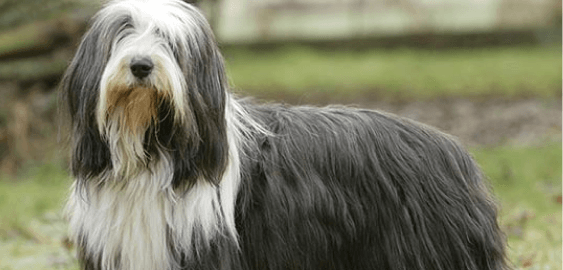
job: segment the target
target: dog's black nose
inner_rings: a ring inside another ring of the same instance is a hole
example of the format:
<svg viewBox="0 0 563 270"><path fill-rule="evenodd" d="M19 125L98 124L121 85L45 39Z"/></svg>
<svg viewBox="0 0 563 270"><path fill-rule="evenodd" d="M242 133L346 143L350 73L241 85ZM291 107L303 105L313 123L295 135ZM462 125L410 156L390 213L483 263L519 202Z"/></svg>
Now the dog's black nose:
<svg viewBox="0 0 563 270"><path fill-rule="evenodd" d="M153 62L148 58L136 58L131 61L130 67L132 74L136 77L140 79L142 79L148 76L151 72L154 66Z"/></svg>

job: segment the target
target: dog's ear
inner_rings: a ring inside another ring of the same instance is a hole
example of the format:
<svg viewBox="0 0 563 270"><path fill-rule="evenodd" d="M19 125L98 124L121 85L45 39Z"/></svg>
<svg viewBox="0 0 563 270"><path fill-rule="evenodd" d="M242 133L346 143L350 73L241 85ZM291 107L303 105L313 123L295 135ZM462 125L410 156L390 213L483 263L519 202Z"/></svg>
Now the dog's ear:
<svg viewBox="0 0 563 270"><path fill-rule="evenodd" d="M216 43L211 29L203 16L193 9L193 25L187 35L177 47L179 50L176 55L185 78L187 100L189 108L193 114L193 123L189 123L188 133L192 138L191 142L197 142L196 145L188 145L187 150L195 168L197 176L201 176L217 185L226 166L228 158L227 125L225 120L226 102L228 87L223 59ZM193 178L194 168L191 168L189 173Z"/></svg>
<svg viewBox="0 0 563 270"><path fill-rule="evenodd" d="M100 82L104 67L107 61L100 57L100 46L99 41L100 35L100 31L96 31L92 28L84 37L71 63L67 69L62 79L60 87L62 96L67 105L73 124L86 119L88 114L93 114L98 99Z"/></svg>
<svg viewBox="0 0 563 270"><path fill-rule="evenodd" d="M215 41L209 43L205 53L203 53L200 65L194 67L197 80L197 88L200 95L203 100L203 104L197 104L200 108L196 110L195 118L198 123L200 136L203 138L200 153L202 156L199 161L198 167L206 168L208 172L205 178L218 183L227 163L228 157L227 124L225 118L227 87L226 77L223 59L216 46Z"/></svg>
<svg viewBox="0 0 563 270"><path fill-rule="evenodd" d="M61 101L67 109L72 125L73 139L72 137L73 155L72 170L75 176L85 176L98 174L110 165L110 156L108 146L101 137L98 131L95 115L99 95L101 78L109 57L112 41L108 40L109 36L107 30L95 24L85 35L72 61L62 79L60 86Z"/></svg>
<svg viewBox="0 0 563 270"><path fill-rule="evenodd" d="M94 18L94 22L87 32L84 36L74 57L63 77L61 83L61 93L68 106L68 110L71 115L73 123L79 121L87 119L89 114L94 114L97 103L99 97L100 83L103 73L111 54L111 50L116 36L122 27L131 19L128 15L121 18L104 18L99 15Z"/></svg>

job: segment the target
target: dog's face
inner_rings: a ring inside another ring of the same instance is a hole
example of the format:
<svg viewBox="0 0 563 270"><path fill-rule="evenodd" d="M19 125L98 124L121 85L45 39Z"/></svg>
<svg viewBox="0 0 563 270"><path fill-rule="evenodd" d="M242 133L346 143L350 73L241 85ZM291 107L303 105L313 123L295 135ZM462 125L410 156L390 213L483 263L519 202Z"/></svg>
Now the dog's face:
<svg viewBox="0 0 563 270"><path fill-rule="evenodd" d="M189 13L197 14L188 6L173 2L162 5L156 5L152 2L136 3L133 9L131 5L132 1L116 3L99 13L95 26L91 29L103 29L102 37L112 37L106 41L110 44L108 61L103 70L100 88L100 101L97 107L97 121L100 129L112 127L108 123L118 124L120 129L124 129L132 133L144 132L151 122L156 120L157 107L159 102L164 99L170 101L174 111L173 115L178 122L193 121L193 115L185 110L187 82L184 77L190 72L187 65L194 64L186 61L187 55L183 55L179 52L190 53L189 44L205 35L195 26L203 23L192 20L201 19ZM112 132L108 129L106 133Z"/></svg>
<svg viewBox="0 0 563 270"><path fill-rule="evenodd" d="M83 164L73 164L75 174L97 174L111 167L116 171L133 170L140 164L145 164L163 151L171 150L183 160L204 158L197 162L210 164L192 164L194 168L224 163L225 148L224 119L227 83L222 59L209 26L204 17L193 7L181 1L171 0L125 0L112 2L101 10L95 17L62 81L63 96L67 101L74 130L74 154Z"/></svg>

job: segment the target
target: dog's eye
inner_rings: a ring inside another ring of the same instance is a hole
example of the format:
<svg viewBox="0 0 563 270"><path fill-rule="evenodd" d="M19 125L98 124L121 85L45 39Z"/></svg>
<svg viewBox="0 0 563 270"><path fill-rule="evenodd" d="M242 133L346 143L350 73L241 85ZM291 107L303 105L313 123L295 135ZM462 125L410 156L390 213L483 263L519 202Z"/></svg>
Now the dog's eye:
<svg viewBox="0 0 563 270"><path fill-rule="evenodd" d="M170 39L168 35L163 31L160 29L156 28L155 30L154 28L154 33L156 37L158 37L163 40L166 41L167 45L171 45L170 43Z"/></svg>
<svg viewBox="0 0 563 270"><path fill-rule="evenodd" d="M175 48L174 44L166 33L160 29L156 28L154 31L155 36L161 39L161 45L165 46L169 49L171 50L175 50Z"/></svg>
<svg viewBox="0 0 563 270"><path fill-rule="evenodd" d="M155 28L154 31L155 35L159 37L163 38L165 37L163 33L159 28Z"/></svg>
<svg viewBox="0 0 563 270"><path fill-rule="evenodd" d="M117 43L119 43L126 37L126 33L125 35L122 31L118 36L117 41Z"/></svg>
<svg viewBox="0 0 563 270"><path fill-rule="evenodd" d="M133 27L132 23L128 22L126 22L121 26L120 31L121 32L127 32L134 28Z"/></svg>
<svg viewBox="0 0 563 270"><path fill-rule="evenodd" d="M124 38L130 34L133 28L133 25L129 22L125 22L120 28L118 32L117 41L117 43L121 42Z"/></svg>

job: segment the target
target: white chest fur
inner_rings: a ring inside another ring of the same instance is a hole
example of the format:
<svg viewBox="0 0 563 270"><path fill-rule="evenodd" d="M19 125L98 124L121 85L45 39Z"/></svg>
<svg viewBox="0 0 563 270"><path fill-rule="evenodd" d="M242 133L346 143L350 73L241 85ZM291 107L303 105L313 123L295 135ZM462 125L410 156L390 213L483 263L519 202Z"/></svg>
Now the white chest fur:
<svg viewBox="0 0 563 270"><path fill-rule="evenodd" d="M194 243L206 245L217 235L229 237L236 245L237 241L237 233L235 225L235 205L240 179L240 167L239 146L243 138L250 135L250 130L238 119L246 119L245 124L252 127L253 132L265 132L259 125L251 120L236 102L230 101L226 116L229 151L228 164L217 187L202 179L184 193L176 194L171 185L173 174L173 162L162 152L159 161L152 163L150 170L134 166L138 173L131 173L127 170L117 170L132 176L117 180L115 172L110 171L92 179L83 179L84 187L74 186L67 207L67 213L70 223L71 235L76 243L84 242L84 252L95 261L100 261L104 270L154 270L152 269L173 270L179 265L174 261L172 248L188 257L194 254ZM120 159L112 155L113 168L123 168L120 160L130 160L131 156L123 155L123 145L114 145L114 149L121 149Z"/></svg>
<svg viewBox="0 0 563 270"><path fill-rule="evenodd" d="M235 238L233 206L234 195L233 182L229 171L228 169L222 184L216 187L205 181L200 181L182 196L176 196L169 184L172 173L168 167L161 164L151 172L147 170L126 181L116 181L112 184L107 184L108 179L103 180L106 184L97 187L93 178L85 189L74 188L67 206L71 232L75 241L85 239L85 253L95 261L101 261L103 269L143 270L156 269L175 269L176 265L170 247L191 256L194 238L198 238L197 243L207 243L220 232L225 233L225 229Z"/></svg>

